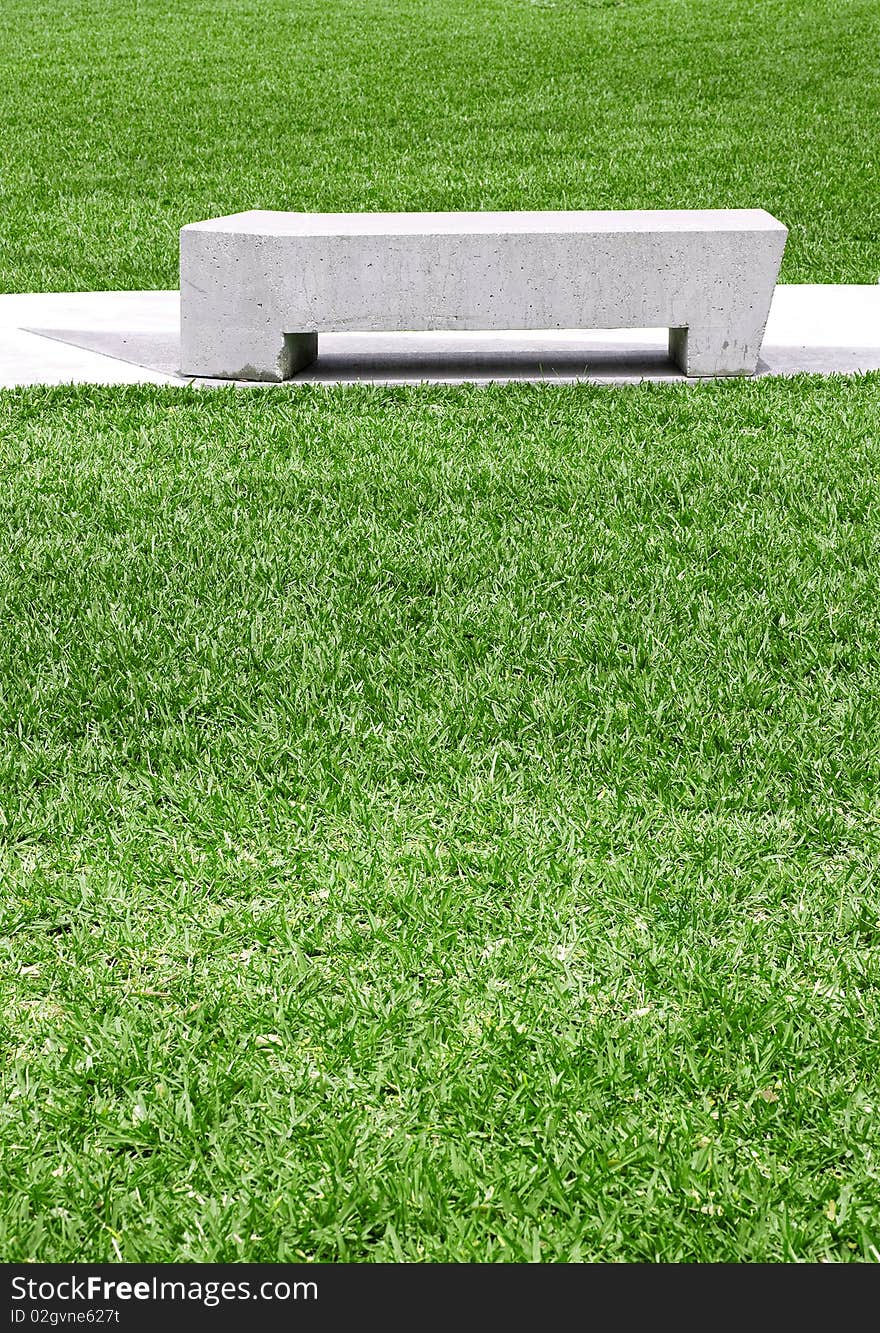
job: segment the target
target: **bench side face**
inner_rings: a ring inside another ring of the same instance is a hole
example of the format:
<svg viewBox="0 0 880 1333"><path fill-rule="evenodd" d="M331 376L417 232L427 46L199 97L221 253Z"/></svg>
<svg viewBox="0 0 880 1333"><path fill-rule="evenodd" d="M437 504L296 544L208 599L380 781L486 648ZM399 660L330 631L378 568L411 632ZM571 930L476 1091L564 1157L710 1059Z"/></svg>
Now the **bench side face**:
<svg viewBox="0 0 880 1333"><path fill-rule="evenodd" d="M668 231L439 234L269 235L193 228L181 232L181 336L184 373L235 378L283 378L308 347L295 339L324 332L361 331L622 328L664 327L689 333L675 335L672 348L689 374L732 374L753 372L785 243L785 228Z"/></svg>

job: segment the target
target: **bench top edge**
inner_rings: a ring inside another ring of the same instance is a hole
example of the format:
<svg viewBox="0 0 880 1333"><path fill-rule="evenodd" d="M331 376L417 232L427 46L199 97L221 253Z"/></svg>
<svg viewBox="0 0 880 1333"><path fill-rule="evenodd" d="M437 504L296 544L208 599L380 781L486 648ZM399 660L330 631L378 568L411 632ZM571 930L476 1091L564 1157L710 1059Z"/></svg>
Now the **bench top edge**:
<svg viewBox="0 0 880 1333"><path fill-rule="evenodd" d="M187 224L181 232L213 232L259 236L445 235L498 234L606 234L639 232L672 233L742 232L788 232L785 226L764 209L717 209L709 210L662 210L423 212L322 213L253 210Z"/></svg>

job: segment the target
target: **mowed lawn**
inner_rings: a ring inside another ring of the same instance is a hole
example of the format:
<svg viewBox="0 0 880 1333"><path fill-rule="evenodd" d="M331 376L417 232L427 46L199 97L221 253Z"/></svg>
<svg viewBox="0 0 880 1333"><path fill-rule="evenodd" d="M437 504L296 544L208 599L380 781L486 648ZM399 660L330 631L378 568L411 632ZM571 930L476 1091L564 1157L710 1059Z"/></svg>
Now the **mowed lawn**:
<svg viewBox="0 0 880 1333"><path fill-rule="evenodd" d="M880 377L700 386L268 391L48 390L0 397L2 576L3 1047L1 1250L7 1258L416 1260L875 1259L880 1245L880 893Z"/></svg>
<svg viewBox="0 0 880 1333"><path fill-rule="evenodd" d="M0 10L0 124L4 136L0 186L0 291L176 288L178 229L187 222L253 207L315 210L589 208L764 206L792 229L781 278L790 282L874 282L880 275L880 235L876 223L880 106L880 6L873 0L450 0L138 0L4 0Z"/></svg>
<svg viewBox="0 0 880 1333"><path fill-rule="evenodd" d="M71 389L0 392L0 1257L9 1260L879 1260L880 1236L880 375L681 386L231 390ZM785 281L875 281L879 11L876 4L665 0L425 0L421 3L46 3L7 0L0 11L0 291L175 287L178 228L186 221L255 206L311 209L766 206L791 226Z"/></svg>

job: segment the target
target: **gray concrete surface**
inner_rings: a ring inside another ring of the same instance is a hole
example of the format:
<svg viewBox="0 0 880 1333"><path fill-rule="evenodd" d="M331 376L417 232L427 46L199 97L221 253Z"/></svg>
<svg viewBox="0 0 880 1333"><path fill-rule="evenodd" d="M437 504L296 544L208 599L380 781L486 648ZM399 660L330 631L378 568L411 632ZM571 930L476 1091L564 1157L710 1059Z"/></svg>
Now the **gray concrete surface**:
<svg viewBox="0 0 880 1333"><path fill-rule="evenodd" d="M389 213L311 213L251 211L188 225L180 232L181 366L186 374L258 381L289 379L317 359L319 336L329 332L465 331L662 328L669 330L669 356L689 376L753 374L787 235L785 226L762 209L700 210Z"/></svg>
<svg viewBox="0 0 880 1333"><path fill-rule="evenodd" d="M484 383L514 380L632 384L646 379L680 381L685 377L668 359L665 329L627 331L470 333L327 334L321 337L319 358L292 383ZM0 388L33 384L228 383L181 376L179 372L179 299L176 291L0 295ZM804 371L825 374L880 370L880 284L848 285L780 285L775 290L757 371L758 375L790 375Z"/></svg>

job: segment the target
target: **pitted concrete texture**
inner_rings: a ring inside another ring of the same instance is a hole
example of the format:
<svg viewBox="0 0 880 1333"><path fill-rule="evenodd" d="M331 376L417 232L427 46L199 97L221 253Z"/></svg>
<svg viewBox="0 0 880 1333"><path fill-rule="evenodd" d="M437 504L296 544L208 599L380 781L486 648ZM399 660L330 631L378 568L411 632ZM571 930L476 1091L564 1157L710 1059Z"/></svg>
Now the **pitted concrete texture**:
<svg viewBox="0 0 880 1333"><path fill-rule="evenodd" d="M514 380L568 383L583 381L612 386L652 381L684 381L682 373L668 359L665 329L639 329L630 331L325 334L321 336L318 360L290 381L290 389L301 383L339 384L494 383ZM0 295L0 387L67 383L122 384L133 383L221 385L229 381L192 380L179 374L179 301L177 291ZM828 374L880 370L880 284L844 286L780 285L775 290L758 366L757 375Z"/></svg>
<svg viewBox="0 0 880 1333"><path fill-rule="evenodd" d="M754 374L788 229L763 210L725 210L318 214L253 211L184 226L180 236L181 316L181 368L188 375L276 381L293 377L317 359L319 335L339 332L553 330L660 328L669 330L668 354L687 376Z"/></svg>

